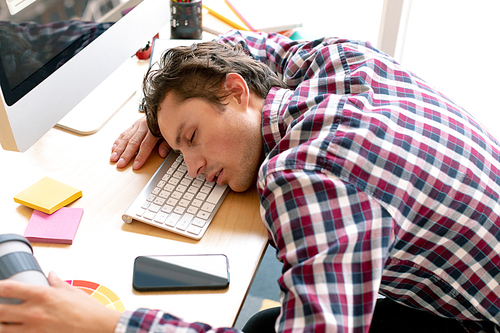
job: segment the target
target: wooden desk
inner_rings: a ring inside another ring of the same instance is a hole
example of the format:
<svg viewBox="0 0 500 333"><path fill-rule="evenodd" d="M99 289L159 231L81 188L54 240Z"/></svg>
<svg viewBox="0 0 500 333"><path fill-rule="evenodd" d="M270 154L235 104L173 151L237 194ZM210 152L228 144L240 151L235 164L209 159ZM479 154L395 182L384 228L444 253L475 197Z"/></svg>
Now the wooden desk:
<svg viewBox="0 0 500 333"><path fill-rule="evenodd" d="M137 98L132 98L98 133L88 136L78 136L59 129L52 129L35 145L25 153L19 153L0 150L0 233L12 233L23 234L33 210L15 203L12 196L46 176L50 177L82 190L84 196L69 206L84 208L83 217L74 241L72 245L62 245L34 243L34 254L45 273L53 270L64 280L88 280L104 285L116 293L128 310L140 307L162 309L189 321L200 321L219 327L233 325L267 244L267 234L260 217L258 196L255 189L237 194L232 192L228 195L204 237L199 242L138 222L124 224L121 218L122 214L161 163L161 158L155 153L141 170L134 172L130 166L120 171L109 160L111 145L121 132L142 115L137 112ZM132 277L133 263L136 256L155 254L195 254L200 253L222 253L228 256L230 268L230 287L221 291L140 293L132 289Z"/></svg>

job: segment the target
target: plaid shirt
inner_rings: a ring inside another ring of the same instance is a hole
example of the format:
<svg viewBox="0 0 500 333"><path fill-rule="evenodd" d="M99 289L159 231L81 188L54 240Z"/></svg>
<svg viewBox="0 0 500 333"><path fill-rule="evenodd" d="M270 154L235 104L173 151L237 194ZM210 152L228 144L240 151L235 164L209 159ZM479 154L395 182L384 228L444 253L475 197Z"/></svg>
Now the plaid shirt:
<svg viewBox="0 0 500 333"><path fill-rule="evenodd" d="M466 112L369 44L332 38L302 44L274 35L262 35L234 32L221 40L230 43L241 43L257 59L267 64L283 78L291 90L273 88L268 96L263 110L262 129L266 158L259 172L258 184L263 218L279 259L284 262L283 274L278 281L281 289L282 312L275 326L278 332L368 332L378 292L397 301L441 316L467 320L500 323L500 244L499 219L500 167L498 142ZM123 316L121 325L126 325L127 315L137 320L131 326L148 328L151 322L144 317L145 310ZM178 323L160 312L152 312L164 321L151 329L169 331ZM211 329L193 324L193 333Z"/></svg>

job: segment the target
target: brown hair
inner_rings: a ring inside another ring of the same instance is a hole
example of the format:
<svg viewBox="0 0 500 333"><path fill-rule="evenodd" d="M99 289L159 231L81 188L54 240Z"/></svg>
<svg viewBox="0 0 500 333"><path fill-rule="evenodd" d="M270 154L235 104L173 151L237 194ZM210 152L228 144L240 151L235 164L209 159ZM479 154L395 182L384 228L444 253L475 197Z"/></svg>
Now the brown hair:
<svg viewBox="0 0 500 333"><path fill-rule="evenodd" d="M286 86L268 66L254 59L239 45L234 47L229 45L217 42L205 42L188 46L182 46L169 49L161 57L158 69L150 69L145 76L143 86L144 97L142 107L146 114L149 129L154 136L161 137L157 117L158 110L167 93L174 92L176 98L181 102L194 97L202 98L223 110L224 106L223 101L230 93L223 88L227 73L239 73L246 81L250 89L260 97L265 98L272 87L276 86L286 88Z"/></svg>

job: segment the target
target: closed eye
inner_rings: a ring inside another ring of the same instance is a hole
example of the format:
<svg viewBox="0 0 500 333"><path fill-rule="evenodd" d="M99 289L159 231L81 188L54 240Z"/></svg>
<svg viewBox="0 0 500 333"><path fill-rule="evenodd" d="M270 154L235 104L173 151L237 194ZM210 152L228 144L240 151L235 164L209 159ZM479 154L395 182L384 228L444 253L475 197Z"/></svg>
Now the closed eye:
<svg viewBox="0 0 500 333"><path fill-rule="evenodd" d="M190 142L192 145L195 137L195 135L196 131L193 131L192 137L191 137Z"/></svg>

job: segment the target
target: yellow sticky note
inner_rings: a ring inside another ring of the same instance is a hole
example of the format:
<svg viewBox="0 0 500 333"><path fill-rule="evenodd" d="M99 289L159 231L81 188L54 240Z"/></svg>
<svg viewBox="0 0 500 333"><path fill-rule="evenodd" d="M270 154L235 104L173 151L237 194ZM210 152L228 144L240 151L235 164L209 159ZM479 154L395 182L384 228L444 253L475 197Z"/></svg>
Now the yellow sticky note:
<svg viewBox="0 0 500 333"><path fill-rule="evenodd" d="M21 192L14 197L14 201L25 206L38 210L47 214L51 214L63 207L74 201L82 196L82 191L48 177L46 177Z"/></svg>

